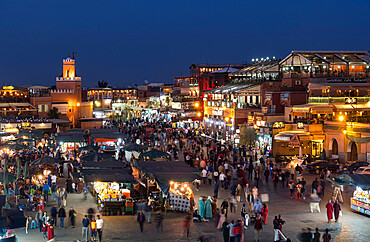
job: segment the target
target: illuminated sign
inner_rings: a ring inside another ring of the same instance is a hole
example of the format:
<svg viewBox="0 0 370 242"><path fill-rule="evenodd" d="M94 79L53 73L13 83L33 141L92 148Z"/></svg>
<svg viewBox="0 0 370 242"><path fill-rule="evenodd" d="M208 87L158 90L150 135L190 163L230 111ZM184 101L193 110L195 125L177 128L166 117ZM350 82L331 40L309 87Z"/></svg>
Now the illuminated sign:
<svg viewBox="0 0 370 242"><path fill-rule="evenodd" d="M290 139L289 146L291 147L295 147L300 146L300 142L299 138L297 134L293 135Z"/></svg>
<svg viewBox="0 0 370 242"><path fill-rule="evenodd" d="M304 124L302 122L298 122L297 125L298 130L299 129L303 129L304 128Z"/></svg>
<svg viewBox="0 0 370 242"><path fill-rule="evenodd" d="M285 128L285 123L281 122L276 122L273 124L273 128L276 129Z"/></svg>
<svg viewBox="0 0 370 242"><path fill-rule="evenodd" d="M257 126L260 127L264 127L266 123L265 121L261 120L257 120L256 123Z"/></svg>
<svg viewBox="0 0 370 242"><path fill-rule="evenodd" d="M357 98L346 98L345 101L346 104L356 104L357 102Z"/></svg>
<svg viewBox="0 0 370 242"><path fill-rule="evenodd" d="M212 111L212 115L218 116L222 116L223 114L223 110L217 110L213 109Z"/></svg>
<svg viewBox="0 0 370 242"><path fill-rule="evenodd" d="M15 88L12 86L3 86L3 89L6 90L12 90Z"/></svg>
<svg viewBox="0 0 370 242"><path fill-rule="evenodd" d="M281 101L285 101L289 100L289 93L283 93L280 95L280 99Z"/></svg>

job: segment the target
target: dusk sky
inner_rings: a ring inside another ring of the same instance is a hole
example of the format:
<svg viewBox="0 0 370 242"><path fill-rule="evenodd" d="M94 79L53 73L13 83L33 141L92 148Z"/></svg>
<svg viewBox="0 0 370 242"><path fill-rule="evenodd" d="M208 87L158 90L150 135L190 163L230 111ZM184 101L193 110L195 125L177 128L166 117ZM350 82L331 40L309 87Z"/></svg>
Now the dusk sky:
<svg viewBox="0 0 370 242"><path fill-rule="evenodd" d="M150 82L172 82L174 76L189 75L188 67L193 63L237 63L250 62L252 58L271 57L283 58L293 50L369 50L370 38L370 0L304 1L281 1L271 0L257 1L243 0L235 1L203 0L170 1L124 0L118 1L102 0L44 1L18 0L16 1L3 1L0 10L0 40L1 48L0 61L1 85L11 85L39 84L50 86L55 84L55 77L60 75L62 70L62 59L67 57L69 53L76 51L77 74L82 77L83 86L95 86L98 80L104 80L116 87L129 86L133 83L142 84L146 79Z"/></svg>

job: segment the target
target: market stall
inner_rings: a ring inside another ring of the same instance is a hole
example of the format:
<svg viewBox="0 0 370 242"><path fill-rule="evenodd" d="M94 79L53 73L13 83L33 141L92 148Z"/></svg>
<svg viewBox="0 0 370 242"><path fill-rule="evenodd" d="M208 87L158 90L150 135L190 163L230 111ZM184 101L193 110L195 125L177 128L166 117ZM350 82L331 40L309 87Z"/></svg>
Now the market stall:
<svg viewBox="0 0 370 242"><path fill-rule="evenodd" d="M61 151L64 152L77 149L81 147L88 145L85 138L85 134L82 130L78 130L78 132L70 132L58 133L56 139L57 144Z"/></svg>
<svg viewBox="0 0 370 242"><path fill-rule="evenodd" d="M165 152L164 152L154 148L149 151L142 153L141 156L143 160L154 160L163 159L167 159L167 160L171 158L171 155Z"/></svg>
<svg viewBox="0 0 370 242"><path fill-rule="evenodd" d="M365 214L370 215L370 174L345 174L333 178L327 179L338 186L344 185L357 186L351 198L351 209ZM334 189L337 190L339 189Z"/></svg>
<svg viewBox="0 0 370 242"><path fill-rule="evenodd" d="M141 180L140 184L146 185L148 196L155 193L160 192L160 197L157 199L166 201L163 205L172 210L183 211L191 211L194 197L190 184L193 180L199 177L199 172L197 168L189 167L186 163L178 161L139 161L133 163L133 173L136 179ZM151 189L149 184L154 184ZM153 197L148 198L153 200Z"/></svg>
<svg viewBox="0 0 370 242"><path fill-rule="evenodd" d="M84 182L90 187L93 195L96 199L97 204L99 211L104 215L112 215L133 214L133 206L128 206L128 204L132 203L131 194L131 189L134 179L132 175L128 173L126 169L114 169L92 170L87 170L85 169L81 172L84 179Z"/></svg>
<svg viewBox="0 0 370 242"><path fill-rule="evenodd" d="M121 150L125 152L125 157L127 161L131 161L136 158L139 158L140 154L148 149L146 148L148 147L134 143L130 143L126 145Z"/></svg>

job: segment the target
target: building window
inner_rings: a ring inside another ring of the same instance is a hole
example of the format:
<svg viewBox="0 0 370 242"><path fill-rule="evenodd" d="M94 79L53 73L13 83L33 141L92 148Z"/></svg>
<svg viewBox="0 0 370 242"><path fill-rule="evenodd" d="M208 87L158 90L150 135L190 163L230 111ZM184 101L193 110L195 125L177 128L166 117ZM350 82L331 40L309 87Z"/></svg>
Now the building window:
<svg viewBox="0 0 370 242"><path fill-rule="evenodd" d="M42 106L44 105L39 104L38 107L38 112L42 112Z"/></svg>
<svg viewBox="0 0 370 242"><path fill-rule="evenodd" d="M44 106L44 111L47 112L49 111L49 106L50 105L46 104Z"/></svg>

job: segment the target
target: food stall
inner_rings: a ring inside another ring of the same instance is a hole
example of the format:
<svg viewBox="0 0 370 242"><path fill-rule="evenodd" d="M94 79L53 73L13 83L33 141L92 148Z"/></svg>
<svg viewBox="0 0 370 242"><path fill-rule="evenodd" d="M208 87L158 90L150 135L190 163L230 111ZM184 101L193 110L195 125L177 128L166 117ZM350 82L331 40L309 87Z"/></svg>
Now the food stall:
<svg viewBox="0 0 370 242"><path fill-rule="evenodd" d="M355 189L351 198L351 209L364 214L370 215L370 174L345 174L332 178L326 178L336 185L344 185L355 186Z"/></svg>
<svg viewBox="0 0 370 242"><path fill-rule="evenodd" d="M194 180L199 177L199 172L197 168L189 167L185 162L177 161L171 161L164 160L160 161L141 161L133 162L133 174L140 184L146 187L146 195L149 196L159 190L159 201L165 201L160 205L172 210L181 211L192 211L192 208L194 197L190 184Z"/></svg>
<svg viewBox="0 0 370 242"><path fill-rule="evenodd" d="M132 206L127 208L127 200L131 200L131 189L134 179L132 175L128 173L126 169L104 169L102 170L82 170L82 175L87 186L91 188L91 191L96 200L98 209L103 215L119 215L131 213L133 210Z"/></svg>
<svg viewBox="0 0 370 242"><path fill-rule="evenodd" d="M126 145L122 148L123 153L124 151L125 153L125 157L127 161L131 161L136 158L139 158L140 154L148 149L146 148L148 147L134 143L130 143Z"/></svg>
<svg viewBox="0 0 370 242"><path fill-rule="evenodd" d="M370 215L370 187L367 187L365 191L364 189L359 186L357 186L355 192L354 190L353 196L351 199L351 209L365 214Z"/></svg>
<svg viewBox="0 0 370 242"><path fill-rule="evenodd" d="M74 150L87 145L87 143L85 139L85 133L81 131L79 132L68 132L58 133L56 139L57 144L61 151L64 152Z"/></svg>

